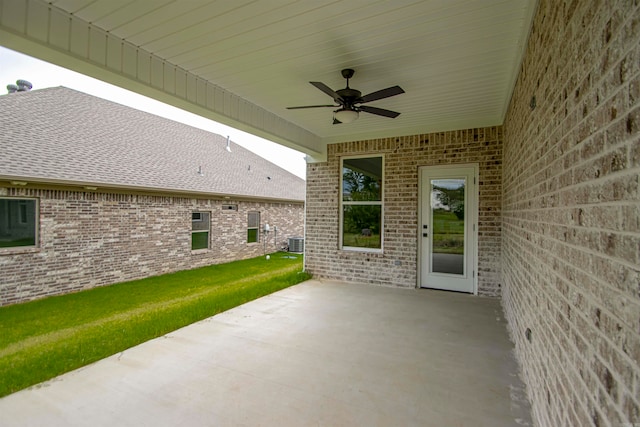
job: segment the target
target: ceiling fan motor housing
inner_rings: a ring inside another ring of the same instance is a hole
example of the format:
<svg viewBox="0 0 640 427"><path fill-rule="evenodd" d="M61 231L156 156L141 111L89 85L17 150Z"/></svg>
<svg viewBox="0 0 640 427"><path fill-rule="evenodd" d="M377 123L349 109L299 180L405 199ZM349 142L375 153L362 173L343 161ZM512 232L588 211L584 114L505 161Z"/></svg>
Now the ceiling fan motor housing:
<svg viewBox="0 0 640 427"><path fill-rule="evenodd" d="M345 107L353 107L353 103L357 101L361 96L361 92L357 90L349 88L341 89L335 92L344 100Z"/></svg>

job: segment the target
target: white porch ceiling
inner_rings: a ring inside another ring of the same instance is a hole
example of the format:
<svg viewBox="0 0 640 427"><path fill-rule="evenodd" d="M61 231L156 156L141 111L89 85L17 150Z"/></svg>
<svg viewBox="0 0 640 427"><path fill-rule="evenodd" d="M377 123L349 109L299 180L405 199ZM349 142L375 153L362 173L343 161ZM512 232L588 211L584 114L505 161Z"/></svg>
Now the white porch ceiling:
<svg viewBox="0 0 640 427"><path fill-rule="evenodd" d="M503 122L535 10L536 0L358 0L340 1L316 0L83 0L0 0L0 44L99 78L301 150L321 158L326 143L496 125ZM349 85L365 94L399 84L407 93L366 104L402 113L394 119L362 113L356 123L332 125L332 108L286 110L288 106L331 104L331 98L308 83L319 80L335 90L346 87L339 70L352 67L356 72Z"/></svg>

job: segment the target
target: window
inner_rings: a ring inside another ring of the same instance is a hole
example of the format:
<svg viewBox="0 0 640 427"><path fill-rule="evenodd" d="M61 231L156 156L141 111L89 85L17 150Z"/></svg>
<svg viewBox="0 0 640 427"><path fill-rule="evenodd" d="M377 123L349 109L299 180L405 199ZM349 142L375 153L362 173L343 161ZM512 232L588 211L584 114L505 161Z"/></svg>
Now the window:
<svg viewBox="0 0 640 427"><path fill-rule="evenodd" d="M36 199L24 199L0 198L0 249L4 248L25 247L35 247L37 244L37 231L38 204Z"/></svg>
<svg viewBox="0 0 640 427"><path fill-rule="evenodd" d="M341 205L341 245L343 249L378 252L382 251L383 209L383 156L372 157L342 158L342 165L341 186L342 190Z"/></svg>
<svg viewBox="0 0 640 427"><path fill-rule="evenodd" d="M192 250L207 249L209 248L210 214L210 212L192 212Z"/></svg>
<svg viewBox="0 0 640 427"><path fill-rule="evenodd" d="M19 203L19 208L20 213L19 216L20 220L20 224L28 224L29 220L29 205L32 204L25 200L21 200Z"/></svg>
<svg viewBox="0 0 640 427"><path fill-rule="evenodd" d="M261 212L248 212L248 220L247 243L254 243L259 242L260 213Z"/></svg>

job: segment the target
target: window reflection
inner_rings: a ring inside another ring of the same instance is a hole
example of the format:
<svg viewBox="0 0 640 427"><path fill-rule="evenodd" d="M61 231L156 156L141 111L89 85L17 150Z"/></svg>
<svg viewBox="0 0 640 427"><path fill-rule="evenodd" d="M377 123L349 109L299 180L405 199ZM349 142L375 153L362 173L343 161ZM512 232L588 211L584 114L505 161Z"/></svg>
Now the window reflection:
<svg viewBox="0 0 640 427"><path fill-rule="evenodd" d="M382 156L365 158L343 159L342 170L342 246L347 247L373 249L382 249L382 198L383 166Z"/></svg>
<svg viewBox="0 0 640 427"><path fill-rule="evenodd" d="M464 224L465 204L465 179L436 179L431 181L432 241L432 272L462 275L464 271L464 234L465 228Z"/></svg>

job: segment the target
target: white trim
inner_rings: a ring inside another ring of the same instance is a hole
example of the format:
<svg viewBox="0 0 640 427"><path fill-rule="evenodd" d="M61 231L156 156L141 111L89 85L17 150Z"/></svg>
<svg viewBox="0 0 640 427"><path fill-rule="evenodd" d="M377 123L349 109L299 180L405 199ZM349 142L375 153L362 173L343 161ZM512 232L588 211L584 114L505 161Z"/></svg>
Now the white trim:
<svg viewBox="0 0 640 427"><path fill-rule="evenodd" d="M474 181L474 191L472 194L466 191L467 205L473 205L474 209L468 213L469 226L469 233L473 235L472 243L469 248L472 253L472 265L467 269L472 279L474 296L478 294L478 241L479 229L478 225L479 205L479 163L465 163L463 164L457 164L430 166L422 166L418 168L418 205L417 232L416 236L418 244L417 257L417 277L416 288L420 288L423 281L422 261L424 254L422 240L422 235L423 231L422 222L424 211L423 207L424 203L424 197L423 178L425 174L442 173L445 178L449 170L452 177L459 177L459 169L472 169L472 174ZM431 228L427 232L432 233Z"/></svg>
<svg viewBox="0 0 640 427"><path fill-rule="evenodd" d="M40 199L36 197L8 196L0 196L0 200L30 201L34 201L34 245L14 246L0 248L0 253L4 254L11 253L25 252L31 250L40 248L40 228L41 224L40 213ZM20 225L28 225L28 218L26 223L22 222L20 217L19 221ZM18 204L19 208L22 205ZM9 220L8 216L6 220Z"/></svg>
<svg viewBox="0 0 640 427"><path fill-rule="evenodd" d="M212 237L211 228L211 211L199 210L191 211L192 215L191 242L191 246L193 246L193 235L196 234L207 233L207 248L191 249L191 253L207 251L211 250ZM206 230L193 230L193 223L205 223L205 216L201 214L206 214L208 224ZM194 214L196 214L200 217L197 219L193 218Z"/></svg>
<svg viewBox="0 0 640 427"><path fill-rule="evenodd" d="M339 175L339 225L338 250L349 252L384 253L384 202L385 196L384 194L386 186L385 177L385 155L382 153L367 154L348 156L344 156L340 158ZM380 196L380 201L351 201L347 203L348 205L363 206L380 206L381 210L380 223L380 248L369 248L346 246L343 245L343 215L344 211L343 206L343 167L344 160L355 159L361 158L381 158L381 180L382 182Z"/></svg>
<svg viewBox="0 0 640 427"><path fill-rule="evenodd" d="M264 201L268 202L305 203L306 199L294 199L268 197L226 193L220 193L174 188L166 188L103 183L88 181L77 181L45 178L47 179L21 176L5 175L0 174L0 183L3 184L18 180L33 188L39 188L52 186L71 187L64 190L86 192L88 187L95 187L98 191L103 193L126 192L126 193L135 192L169 195L190 196L206 198L212 198L224 200L231 199L242 201Z"/></svg>
<svg viewBox="0 0 640 427"><path fill-rule="evenodd" d="M251 210L253 211L247 211L247 225L246 229L247 231L246 240L246 244L256 244L261 242L260 236L261 222L261 211ZM249 223L251 214L257 214L257 227L251 227ZM248 230L256 230L256 241L249 241Z"/></svg>

